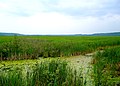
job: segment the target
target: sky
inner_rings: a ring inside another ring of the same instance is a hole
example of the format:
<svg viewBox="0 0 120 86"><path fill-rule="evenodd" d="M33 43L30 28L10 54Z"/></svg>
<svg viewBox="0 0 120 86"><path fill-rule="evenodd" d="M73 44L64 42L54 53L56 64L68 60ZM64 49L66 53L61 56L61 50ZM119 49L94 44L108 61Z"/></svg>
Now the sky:
<svg viewBox="0 0 120 86"><path fill-rule="evenodd" d="M51 34L88 34L95 33L114 32L120 32L120 0L0 0L0 32L8 32L26 34L40 34L44 35Z"/></svg>

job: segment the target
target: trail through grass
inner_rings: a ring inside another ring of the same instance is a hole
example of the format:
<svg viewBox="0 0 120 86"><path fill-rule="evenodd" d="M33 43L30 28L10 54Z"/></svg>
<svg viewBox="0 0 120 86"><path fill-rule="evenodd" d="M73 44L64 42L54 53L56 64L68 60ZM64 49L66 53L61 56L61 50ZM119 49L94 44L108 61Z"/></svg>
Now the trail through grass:
<svg viewBox="0 0 120 86"><path fill-rule="evenodd" d="M92 75L93 73L93 67L91 63L93 58L93 54L95 53L89 53L87 54L83 56L84 55L77 56L66 58L64 58L70 62L70 65L73 65L71 66L77 70L77 72L82 71L83 79L84 80L83 83L84 86L94 86L94 80L92 76L94 75Z"/></svg>
<svg viewBox="0 0 120 86"><path fill-rule="evenodd" d="M68 64L73 70L72 70L74 74L74 69L75 71L76 69L76 73L81 73L81 77L79 78L83 78L80 80L84 80L80 83L83 83L79 86L96 86L95 83L96 83L95 80L96 79L94 73L94 66L93 64L95 63L91 63L94 61L94 55L98 53L96 52L92 52L94 53L90 53L83 55L75 56L67 57L53 58L49 58L41 59L43 58L36 60L26 60L12 61L13 62L9 61L3 61L0 63L0 67L1 69L4 65L5 67L4 69L8 68L14 65L14 66L18 66L19 67L21 65L27 65L32 64L30 65L34 64L33 65L37 63L35 62L41 62L43 59L43 61L49 59L47 60L56 59L65 60L69 63ZM112 81L109 82L113 82L114 79L118 81L119 83L119 77L118 80L115 78L111 79ZM100 51L101 53L104 51ZM114 72L113 76L115 74ZM110 76L110 74L107 75ZM111 51L110 53L112 54ZM103 79L106 80L108 79ZM105 81L104 84L106 83ZM73 86L75 85L70 85ZM105 85L100 85L103 86ZM107 55L106 53L105 55ZM114 61L113 59L112 61ZM70 70L69 72L71 72ZM72 78L74 78L73 76ZM111 84L110 86L112 86ZM99 71L99 68L98 69Z"/></svg>
<svg viewBox="0 0 120 86"><path fill-rule="evenodd" d="M77 74L78 72L82 72L82 76L81 76L83 79L83 86L94 86L92 74L93 74L93 68L91 64L93 53L89 53L91 54L87 54L83 56L83 55L71 57L63 57L62 56L61 61L62 59L68 61L70 66L74 69L72 70L76 70ZM38 61L37 62L41 60L26 60L27 61L23 60L22 60L20 61L11 61L13 62L9 61L3 61L1 65L1 67L2 67L4 63L6 67L7 67L11 65L14 66L12 65L19 66L23 64L25 65L26 64L36 64L36 61Z"/></svg>

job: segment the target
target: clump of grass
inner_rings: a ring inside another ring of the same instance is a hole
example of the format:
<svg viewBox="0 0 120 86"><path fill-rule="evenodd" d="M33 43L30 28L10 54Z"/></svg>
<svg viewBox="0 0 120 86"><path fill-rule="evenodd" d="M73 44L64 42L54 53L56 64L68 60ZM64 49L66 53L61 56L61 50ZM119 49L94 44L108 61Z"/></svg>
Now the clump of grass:
<svg viewBox="0 0 120 86"><path fill-rule="evenodd" d="M84 80L78 76L76 76L76 73L78 72L74 71L73 73L73 69L68 66L66 61L54 60L50 60L52 61L46 61L39 64L37 64L37 66L33 72L33 77L34 83L35 85L46 86L66 86L64 85L71 86L81 86L83 85L82 81Z"/></svg>
<svg viewBox="0 0 120 86"><path fill-rule="evenodd" d="M100 86L98 85L105 86L109 86L107 85L112 86L120 85L120 47L118 46L119 47L114 47L108 48L101 52L98 52L96 56L95 57L96 63L95 61L94 68L95 78L95 82L96 86Z"/></svg>
<svg viewBox="0 0 120 86"><path fill-rule="evenodd" d="M1 73L0 76L0 86L24 86L25 84L23 83L25 83L22 77L24 76L20 75L23 73L19 71L20 72L13 70L15 71L10 71L5 73Z"/></svg>
<svg viewBox="0 0 120 86"><path fill-rule="evenodd" d="M39 63L38 61L35 65L31 66L33 68L30 68L25 65L25 67L27 67L24 71L24 69L21 70L23 70L22 72L19 68L19 71L18 68L12 69L13 70L8 69L3 72L3 70L0 74L0 86L83 86L83 81L82 74L80 71L79 73L74 69L73 69L69 66L67 62L59 59L46 59L48 60L44 60ZM20 67L23 68L25 68L24 67Z"/></svg>

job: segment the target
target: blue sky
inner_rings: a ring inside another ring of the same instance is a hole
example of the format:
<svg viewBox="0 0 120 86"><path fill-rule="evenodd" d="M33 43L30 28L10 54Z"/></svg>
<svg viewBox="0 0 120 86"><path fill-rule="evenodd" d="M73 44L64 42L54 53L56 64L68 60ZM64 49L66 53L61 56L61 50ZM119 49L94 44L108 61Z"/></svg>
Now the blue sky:
<svg viewBox="0 0 120 86"><path fill-rule="evenodd" d="M120 31L120 0L0 0L0 32L10 32L26 34L77 34L92 33L111 32L115 32Z"/></svg>

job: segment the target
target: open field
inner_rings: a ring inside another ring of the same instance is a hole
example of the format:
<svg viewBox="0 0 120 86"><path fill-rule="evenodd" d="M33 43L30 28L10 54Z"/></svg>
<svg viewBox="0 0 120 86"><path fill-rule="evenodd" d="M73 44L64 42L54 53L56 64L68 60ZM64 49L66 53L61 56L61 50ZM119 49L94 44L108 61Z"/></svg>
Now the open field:
<svg viewBox="0 0 120 86"><path fill-rule="evenodd" d="M73 56L77 56L82 54L83 55L87 53L93 52L97 50L103 49L111 46L115 46L120 45L120 37L115 36L115 37L104 37L97 36L99 37L93 36L95 37L89 36L55 36L10 36L12 37L6 36L1 36L0 39L0 60L9 60L26 59L35 59L41 57L46 57L44 58L51 57L58 57Z"/></svg>
<svg viewBox="0 0 120 86"><path fill-rule="evenodd" d="M120 84L120 37L118 36L113 36L115 37L109 36L1 36L0 39L0 86L119 86Z"/></svg>

